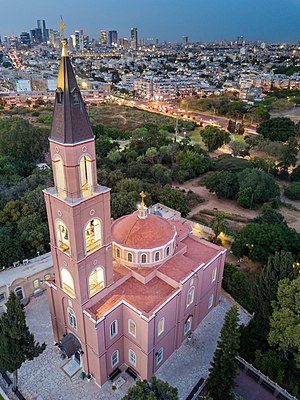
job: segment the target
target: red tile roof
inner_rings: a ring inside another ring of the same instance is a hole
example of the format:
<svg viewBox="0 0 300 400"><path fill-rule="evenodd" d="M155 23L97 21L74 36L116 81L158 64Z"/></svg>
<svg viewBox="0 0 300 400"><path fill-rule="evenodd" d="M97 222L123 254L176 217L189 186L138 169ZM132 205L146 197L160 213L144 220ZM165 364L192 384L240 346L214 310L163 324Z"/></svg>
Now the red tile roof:
<svg viewBox="0 0 300 400"><path fill-rule="evenodd" d="M169 221L157 215L150 214L144 219L140 219L137 212L120 218L113 223L112 228L112 240L116 243L122 246L134 249L150 249L162 246L171 241L175 233L173 221Z"/></svg>
<svg viewBox="0 0 300 400"><path fill-rule="evenodd" d="M89 309L87 311L91 313L97 320L122 300L127 302L146 316L151 315L153 311L169 297L176 289L157 277L153 278L149 283L144 284L132 277L125 282Z"/></svg>

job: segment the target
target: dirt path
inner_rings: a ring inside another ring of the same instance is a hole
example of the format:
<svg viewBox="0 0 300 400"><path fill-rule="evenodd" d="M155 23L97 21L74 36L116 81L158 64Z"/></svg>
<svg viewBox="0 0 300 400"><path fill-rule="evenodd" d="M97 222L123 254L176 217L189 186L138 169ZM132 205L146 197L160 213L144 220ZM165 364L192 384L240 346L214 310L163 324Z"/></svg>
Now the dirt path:
<svg viewBox="0 0 300 400"><path fill-rule="evenodd" d="M223 199L218 198L215 194L209 192L209 190L204 186L198 186L199 178L194 179L190 180L179 186L179 188L187 191L191 190L205 199L205 201L192 209L188 216L193 216L203 209L211 209L209 210L217 209L221 211L225 211L230 212L249 218L254 218L261 213L257 210L251 210L245 209L241 207L233 200Z"/></svg>
<svg viewBox="0 0 300 400"><path fill-rule="evenodd" d="M184 184L178 185L179 188L187 191L190 190L201 196L205 201L193 208L189 214L189 218L196 214L200 211L204 209L216 210L231 212L244 217L252 219L259 215L261 212L261 210L253 210L245 209L239 206L236 201L222 198L218 198L214 193L210 193L208 189L204 186L199 186L198 184L200 177L193 179L186 182ZM285 207L281 207L279 211L280 211L285 218L287 222L290 227L295 229L300 233L300 211L294 210L289 209ZM292 201L284 197L281 199L288 203L289 203L296 207L300 210L300 201Z"/></svg>

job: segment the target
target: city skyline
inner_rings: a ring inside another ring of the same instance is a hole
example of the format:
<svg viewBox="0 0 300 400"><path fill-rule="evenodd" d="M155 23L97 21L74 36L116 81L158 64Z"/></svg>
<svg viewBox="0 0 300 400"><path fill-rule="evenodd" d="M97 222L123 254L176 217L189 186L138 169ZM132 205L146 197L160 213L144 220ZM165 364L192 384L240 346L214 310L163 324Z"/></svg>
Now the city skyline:
<svg viewBox="0 0 300 400"><path fill-rule="evenodd" d="M66 0L63 5L57 0L51 1L51 9L47 3L42 3L35 0L30 0L30 12L24 12L16 13L16 9L21 11L24 3L20 0L16 0L13 4L7 2L2 5L2 12L6 19L1 21L0 35L13 35L19 36L22 31L30 31L38 19L45 19L49 28L58 29L59 19L62 14L67 26L66 33L71 34L77 29L82 29L89 35L97 39L99 38L101 29L112 30L117 30L120 37L130 37L130 28L137 27L139 31L139 37L151 37L169 41L180 42L182 36L188 36L190 41L231 40L241 35L250 40L279 41L295 42L299 40L300 32L298 21L298 12L300 12L300 4L295 0L278 0L272 2L272 9L268 0L255 0L241 3L236 0L228 0L225 5L222 0L213 0L207 3L197 0L187 0L184 6L177 0L166 0L162 2L155 0L142 6L138 0L129 0L125 6L121 0L113 0L108 3L101 4L91 1L91 6L87 9L86 4L77 0Z"/></svg>

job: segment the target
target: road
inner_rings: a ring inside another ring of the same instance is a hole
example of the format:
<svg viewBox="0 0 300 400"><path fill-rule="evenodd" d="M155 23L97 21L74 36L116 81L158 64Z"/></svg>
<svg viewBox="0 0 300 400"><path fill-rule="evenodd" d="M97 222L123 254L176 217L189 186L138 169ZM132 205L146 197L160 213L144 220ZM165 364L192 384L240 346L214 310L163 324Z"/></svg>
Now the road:
<svg viewBox="0 0 300 400"><path fill-rule="evenodd" d="M198 124L209 125L214 125L221 128L226 129L228 125L229 119L225 117L217 116L205 113L192 110L186 110L175 107L171 102L155 102L144 100L125 99L112 95L112 99L119 104L137 108L148 111L161 114L170 117L175 118L179 118L188 121L193 121ZM256 134L256 126L253 125L245 127L245 134Z"/></svg>

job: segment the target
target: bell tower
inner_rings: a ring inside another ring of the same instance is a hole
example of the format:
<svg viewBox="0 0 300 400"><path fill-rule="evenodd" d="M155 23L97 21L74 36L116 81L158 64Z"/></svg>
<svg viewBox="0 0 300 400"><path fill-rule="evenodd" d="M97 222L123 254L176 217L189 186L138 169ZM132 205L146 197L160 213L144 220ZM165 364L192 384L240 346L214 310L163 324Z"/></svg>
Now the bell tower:
<svg viewBox="0 0 300 400"><path fill-rule="evenodd" d="M111 234L110 189L97 184L95 141L83 99L77 84L76 79L67 50L67 43L62 33L62 53L59 70L51 131L49 139L54 179L54 187L44 190L50 234L50 242L55 274L55 287L63 292L67 299L85 308L97 301L102 290L112 283L112 257ZM64 25L63 21L61 27L63 32Z"/></svg>

